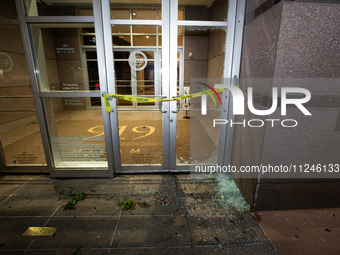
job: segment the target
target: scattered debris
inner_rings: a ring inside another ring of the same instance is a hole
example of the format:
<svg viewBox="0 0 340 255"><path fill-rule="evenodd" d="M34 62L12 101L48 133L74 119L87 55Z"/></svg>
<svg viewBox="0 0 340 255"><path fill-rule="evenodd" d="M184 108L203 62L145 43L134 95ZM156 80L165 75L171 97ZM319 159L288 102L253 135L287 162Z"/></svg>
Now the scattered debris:
<svg viewBox="0 0 340 255"><path fill-rule="evenodd" d="M75 206L79 200L80 201L81 201L85 199L85 194L83 193L78 193L73 200L70 201L65 205L64 210L72 210L76 209Z"/></svg>
<svg viewBox="0 0 340 255"><path fill-rule="evenodd" d="M147 208L151 206L151 205L145 202L140 203L137 201L136 204L138 202L138 205L142 208Z"/></svg>
<svg viewBox="0 0 340 255"><path fill-rule="evenodd" d="M158 202L158 204L164 205L168 205L170 202L162 198L157 196L154 196L152 197L156 199L156 202Z"/></svg>

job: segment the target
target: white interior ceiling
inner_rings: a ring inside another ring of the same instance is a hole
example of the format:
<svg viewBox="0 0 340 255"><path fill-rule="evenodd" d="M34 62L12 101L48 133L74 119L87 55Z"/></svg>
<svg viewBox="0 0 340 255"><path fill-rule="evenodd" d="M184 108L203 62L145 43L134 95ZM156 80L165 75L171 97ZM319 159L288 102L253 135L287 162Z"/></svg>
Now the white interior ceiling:
<svg viewBox="0 0 340 255"><path fill-rule="evenodd" d="M155 4L159 5L161 2L161 0L110 0L110 3L115 4L130 5L128 4L137 5L155 5ZM210 7L214 1L215 0L179 0L179 5L182 6L201 6ZM74 4L88 4L92 3L92 0L41 0L44 2L49 5Z"/></svg>

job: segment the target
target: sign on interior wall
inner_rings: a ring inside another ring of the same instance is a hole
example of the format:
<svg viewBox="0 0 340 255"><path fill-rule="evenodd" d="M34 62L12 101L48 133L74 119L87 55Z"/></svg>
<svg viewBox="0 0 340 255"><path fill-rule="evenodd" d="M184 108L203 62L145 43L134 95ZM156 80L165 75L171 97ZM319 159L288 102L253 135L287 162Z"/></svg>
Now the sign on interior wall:
<svg viewBox="0 0 340 255"><path fill-rule="evenodd" d="M12 70L13 66L13 61L11 57L6 53L2 52L0 52L0 72L8 72Z"/></svg>
<svg viewBox="0 0 340 255"><path fill-rule="evenodd" d="M65 105L72 106L82 106L84 105L81 101L80 99L74 99L64 98L64 101Z"/></svg>
<svg viewBox="0 0 340 255"><path fill-rule="evenodd" d="M79 85L75 83L64 83L61 85L63 85L62 89L65 90L79 90Z"/></svg>
<svg viewBox="0 0 340 255"><path fill-rule="evenodd" d="M59 53L75 53L75 48L70 48L69 49L68 44L62 44L63 47L61 48L56 48L56 52Z"/></svg>

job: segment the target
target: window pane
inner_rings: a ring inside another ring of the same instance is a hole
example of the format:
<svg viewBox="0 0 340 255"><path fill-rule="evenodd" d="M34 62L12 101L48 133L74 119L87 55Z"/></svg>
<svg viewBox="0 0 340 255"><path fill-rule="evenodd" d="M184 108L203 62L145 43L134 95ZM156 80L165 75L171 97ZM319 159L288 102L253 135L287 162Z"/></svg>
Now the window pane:
<svg viewBox="0 0 340 255"><path fill-rule="evenodd" d="M72 24L48 24L46 25L31 25L31 29L32 33L35 56L39 72L40 88L42 92L49 91L70 91L97 90L97 87L90 83L93 82L99 83L98 74L98 67L96 63L89 61L88 57L96 61L95 53L96 40L94 32L93 24L82 24L77 26ZM80 30L82 33L78 34ZM78 43L80 39L81 44ZM87 52L91 50L91 53Z"/></svg>
<svg viewBox="0 0 340 255"><path fill-rule="evenodd" d="M56 168L71 167L83 167L87 168L96 167L107 167L105 143L102 113L101 109L95 110L86 110L86 101L94 100L91 98L45 98L43 99L50 139L54 164Z"/></svg>
<svg viewBox="0 0 340 255"><path fill-rule="evenodd" d="M0 120L0 141L3 148L5 159L7 165L27 165L46 164L45 156L43 148L41 136L31 89L31 85L27 69L24 51L19 25L0 25Z"/></svg>

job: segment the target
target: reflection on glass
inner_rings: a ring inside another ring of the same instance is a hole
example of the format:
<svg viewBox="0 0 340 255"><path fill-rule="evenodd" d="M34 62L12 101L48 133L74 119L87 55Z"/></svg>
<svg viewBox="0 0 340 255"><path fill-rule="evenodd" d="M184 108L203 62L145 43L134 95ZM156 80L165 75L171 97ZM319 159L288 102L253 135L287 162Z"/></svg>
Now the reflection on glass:
<svg viewBox="0 0 340 255"><path fill-rule="evenodd" d="M162 126L162 114L158 111L149 112L137 111L118 111L119 133L120 140L121 160L121 164L136 165L163 164Z"/></svg>
<svg viewBox="0 0 340 255"><path fill-rule="evenodd" d="M44 105L53 158L55 167L59 168L80 167L84 168L103 167L107 167L105 143L103 123L101 109L97 110L86 110L86 98L43 98Z"/></svg>
<svg viewBox="0 0 340 255"><path fill-rule="evenodd" d="M21 36L19 25L7 25L0 25L0 120L0 141L4 153L5 159L7 165L31 165L46 164L39 126L37 120L31 88ZM11 9L15 8L14 2L12 2L13 5ZM7 4L10 5L11 1Z"/></svg>

